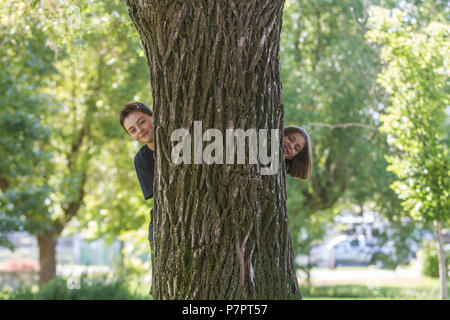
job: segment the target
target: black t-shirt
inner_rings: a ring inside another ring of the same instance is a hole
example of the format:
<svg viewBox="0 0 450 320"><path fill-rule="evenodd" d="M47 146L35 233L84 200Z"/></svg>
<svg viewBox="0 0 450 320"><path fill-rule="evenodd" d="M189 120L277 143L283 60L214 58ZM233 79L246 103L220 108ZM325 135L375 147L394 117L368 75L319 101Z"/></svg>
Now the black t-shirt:
<svg viewBox="0 0 450 320"><path fill-rule="evenodd" d="M146 144L136 153L134 160L134 164L136 172L145 200L149 199L153 197L153 190L154 168L154 157L153 152ZM153 208L151 211L151 219L149 227L149 234L148 238L151 242L153 239Z"/></svg>

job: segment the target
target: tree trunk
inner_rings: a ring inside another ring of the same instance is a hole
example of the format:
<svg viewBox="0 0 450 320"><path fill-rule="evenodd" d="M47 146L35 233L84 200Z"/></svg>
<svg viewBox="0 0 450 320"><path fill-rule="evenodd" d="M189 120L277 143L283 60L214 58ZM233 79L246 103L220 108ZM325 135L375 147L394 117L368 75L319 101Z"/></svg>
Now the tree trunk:
<svg viewBox="0 0 450 320"><path fill-rule="evenodd" d="M249 164L248 153L245 164L175 164L171 162L171 134L175 129L184 128L193 134L193 121L201 121L203 129L217 128L225 137L225 129L279 129L281 143L284 113L281 98L280 63L279 57L282 16L284 0L219 1L146 1L128 0L129 12L141 38L150 71L154 113L155 141L154 219L155 269L152 286L155 299L299 299L300 295L296 275L286 207L285 168L282 149L278 147L279 170L273 175L261 175L261 165Z"/></svg>
<svg viewBox="0 0 450 320"><path fill-rule="evenodd" d="M440 288L440 298L443 300L447 299L447 271L446 258L445 253L443 247L443 243L441 231L441 226L440 222L436 221L435 220L436 242L436 246L438 253L439 270Z"/></svg>
<svg viewBox="0 0 450 320"><path fill-rule="evenodd" d="M125 255L124 251L125 247L125 241L120 240L119 242L120 244L120 265L121 271L124 271L125 269Z"/></svg>
<svg viewBox="0 0 450 320"><path fill-rule="evenodd" d="M0 175L0 189L3 193L4 192L8 189L9 185L9 182L7 178Z"/></svg>
<svg viewBox="0 0 450 320"><path fill-rule="evenodd" d="M310 295L311 287L311 273L312 265L311 260L310 249L307 256L306 277L307 275L306 280L307 292L308 296Z"/></svg>
<svg viewBox="0 0 450 320"><path fill-rule="evenodd" d="M41 288L47 284L51 280L56 276L56 255L57 233L53 231L43 231L45 232L36 234L39 250L40 269L39 274L39 284Z"/></svg>

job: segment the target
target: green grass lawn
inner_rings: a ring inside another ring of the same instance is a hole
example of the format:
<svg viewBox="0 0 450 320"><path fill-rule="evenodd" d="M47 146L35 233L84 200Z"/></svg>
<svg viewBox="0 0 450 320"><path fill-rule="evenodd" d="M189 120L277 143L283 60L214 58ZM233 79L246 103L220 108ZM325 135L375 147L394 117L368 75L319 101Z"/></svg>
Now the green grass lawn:
<svg viewBox="0 0 450 320"><path fill-rule="evenodd" d="M337 282L325 281L318 282L313 279L313 285L308 289L304 283L300 283L301 294L304 300L364 300L368 299L375 300L418 300L439 299L439 279L425 277L399 278L381 278L374 282L368 282L356 279L341 280ZM150 284L128 278L124 279L116 278L110 279L95 277L91 278L83 275L80 280L78 289L68 289L66 278L56 277L47 287L40 291L36 285L22 287L13 291L0 289L0 300L7 299L42 299L46 300L61 299L73 300L96 299L104 299L109 300L122 299L146 300L151 298L148 294Z"/></svg>
<svg viewBox="0 0 450 320"><path fill-rule="evenodd" d="M305 285L300 286L301 292L304 300L338 299L374 299L403 300L418 300L439 299L439 282L437 279L423 278L422 283L416 284L412 286L408 285L395 285L383 284L373 287L369 287L365 284L351 283L335 283L328 285L313 285L308 289ZM448 288L450 292L450 286Z"/></svg>

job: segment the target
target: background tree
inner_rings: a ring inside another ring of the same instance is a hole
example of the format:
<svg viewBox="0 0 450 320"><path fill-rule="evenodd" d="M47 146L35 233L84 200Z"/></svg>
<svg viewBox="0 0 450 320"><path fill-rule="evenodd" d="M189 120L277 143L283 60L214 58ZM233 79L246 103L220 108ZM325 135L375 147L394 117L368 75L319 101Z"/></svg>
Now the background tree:
<svg viewBox="0 0 450 320"><path fill-rule="evenodd" d="M450 219L449 191L450 187L449 172L450 162L448 146L449 121L445 109L449 102L448 75L445 68L448 64L448 24L433 22L418 30L414 30L406 13L398 10L391 12L381 8L374 8L371 17L372 28L367 37L372 41L383 44L382 58L386 65L378 80L391 96L391 104L386 115L382 117L383 129L388 135L388 140L394 149L392 155L386 157L390 164L388 169L396 174L397 180L391 185L399 196L406 211L415 219L434 222L439 261L442 300L448 296L446 283L447 269L441 234L442 225L447 226Z"/></svg>
<svg viewBox="0 0 450 320"><path fill-rule="evenodd" d="M362 204L372 196L372 192L376 187L376 183L364 183L368 178L374 180L385 168L386 164L382 156L384 137L377 132L379 109L379 101L383 101L383 93L375 82L379 66L377 54L364 40L364 25L357 24L355 17L364 16L368 8L359 3L343 3L331 1L309 1L300 3L291 1L287 12L292 12L285 20L286 28L283 54L283 74L285 78L284 99L286 106L286 123L303 125L310 133L313 144L315 169L309 185L305 185L300 189L304 196L305 204L312 211L330 208L347 193L353 192L354 199ZM354 191L360 189L365 195L361 193L357 196Z"/></svg>
<svg viewBox="0 0 450 320"><path fill-rule="evenodd" d="M385 134L379 132L379 117L384 111L383 102L387 95L375 81L380 68L378 52L368 44L364 36L367 29L368 6L367 2L315 1L287 1L283 20L282 47L281 53L282 61L283 99L285 106L285 123L304 126L310 134L313 147L313 170L311 179L307 182L288 179L288 205L291 221L295 221L290 230L295 234L297 254L308 256L312 246L323 240L327 225L341 209L358 207L357 211L362 215L365 210L375 210L396 201L396 195L388 188L393 175L386 171L387 163L383 155L389 149ZM312 265L303 267L308 275Z"/></svg>
<svg viewBox="0 0 450 320"><path fill-rule="evenodd" d="M286 208L285 175L284 163L276 175L261 176L259 165L174 165L170 159L171 133L178 128L192 129L193 121L200 120L204 128L216 128L224 133L226 128L283 129L283 108L281 104L281 84L279 76L279 40L283 7L283 1L259 1L221 1L196 2L128 1L130 15L140 35L149 66L152 88L156 144L155 163L155 271L153 281L153 294L156 299L293 299L300 297L295 271Z"/></svg>
<svg viewBox="0 0 450 320"><path fill-rule="evenodd" d="M409 10L409 20L417 26L425 24L433 18L445 21L446 4L442 1L363 1L287 1L283 21L281 54L282 60L283 99L285 106L285 124L300 124L310 132L313 145L314 164L311 182L298 182L287 179L289 219L298 223L292 225L291 231L297 241L294 246L297 254L308 255L312 245L323 239L326 225L341 209L348 208L362 214L367 210L381 212L390 222L389 234L376 234L380 246L395 239L395 255L375 255L374 263L380 259L384 266L393 268L405 262L411 254L412 242L419 243L421 235L411 230L427 228L427 223L421 224L405 219L398 219L404 209L401 205L397 195L389 186L395 179L395 174L386 170L389 164L383 156L391 152L386 133L379 130L381 125L380 117L387 112L388 94L376 80L382 64L378 47L368 43L365 35L369 28L368 20L370 6L376 4L389 8L401 7Z"/></svg>
<svg viewBox="0 0 450 320"><path fill-rule="evenodd" d="M40 271L40 284L45 284L56 275L55 250L58 238L75 217L80 217L80 224L93 216L101 216L112 204L107 202L114 196L124 201L123 206L117 206L111 219L125 221L127 216L130 224L121 226L126 231L132 223L142 224L146 215L143 210L135 212L138 188L120 189L135 183L131 154L137 146L125 141L126 137L117 119L121 106L141 94L146 86L145 76L140 73L146 61L138 55L139 41L126 14L126 9L120 1L89 3L74 1L63 4L50 1L35 1L34 9L16 0L4 7L5 13L12 20L4 20L4 28L11 28L28 37L21 47L13 48L16 40L14 33L7 54L14 58L8 61L12 84L18 83L26 88L36 83L32 93L46 94L49 98L35 107L29 102L31 112L27 115L24 109L14 110L13 106L6 108L3 119L14 119L18 125L20 113L30 123L34 122L47 129L48 140L42 140L38 129L28 137L19 132L16 137L25 147L21 153L11 149L11 131L2 131L2 148L6 148L10 156L5 159L5 168L15 168L19 165L23 166L22 189L18 192L10 191L2 195L2 210L19 229L36 235L39 247ZM37 155L48 155L43 162L34 162ZM88 205L86 195L98 194L97 200L91 199ZM20 159L35 151L35 156L26 161ZM120 151L127 154L111 158ZM30 68L22 68L20 61L24 62ZM101 208L98 199L106 201ZM83 208L87 205L92 211L86 212ZM5 169L5 172L14 174L14 170ZM126 203L132 204L125 211ZM15 74L23 75L22 79ZM24 21L22 25L16 21Z"/></svg>
<svg viewBox="0 0 450 320"><path fill-rule="evenodd" d="M26 230L33 232L37 227L36 223L30 222L23 213L27 212L28 217L39 211L45 212L46 208L35 203L43 203L50 190L48 185L44 179L32 178L41 176L46 167L46 162L50 157L50 152L42 147L48 143L50 128L43 120L46 104L51 103L52 99L43 93L44 81L53 75L56 70L52 63L55 57L54 52L49 48L44 46L50 34L44 32L40 19L35 15L26 13L25 5L17 2L2 3L0 10L0 41L2 50L0 56L0 131L0 180L0 245L13 248L7 237L7 232ZM21 198L19 211L13 211L11 203Z"/></svg>

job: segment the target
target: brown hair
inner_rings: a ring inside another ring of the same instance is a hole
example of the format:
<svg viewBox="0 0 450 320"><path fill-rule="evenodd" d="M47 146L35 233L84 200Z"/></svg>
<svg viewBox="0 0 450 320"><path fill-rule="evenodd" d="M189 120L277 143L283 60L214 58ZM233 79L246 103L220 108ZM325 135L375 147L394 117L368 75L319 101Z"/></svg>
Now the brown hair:
<svg viewBox="0 0 450 320"><path fill-rule="evenodd" d="M151 109L144 104L145 103L137 102L130 102L126 104L120 112L120 123L124 130L128 132L124 126L124 122L126 118L127 117L132 113L137 112L141 112L150 116L151 117L153 113L152 113Z"/></svg>
<svg viewBox="0 0 450 320"><path fill-rule="evenodd" d="M306 180L310 178L312 167L312 154L310 138L307 132L303 128L296 126L289 126L284 128L284 136L296 133L300 133L305 140L305 145L303 149L293 158L289 160L285 158L286 169L288 174L292 177Z"/></svg>

